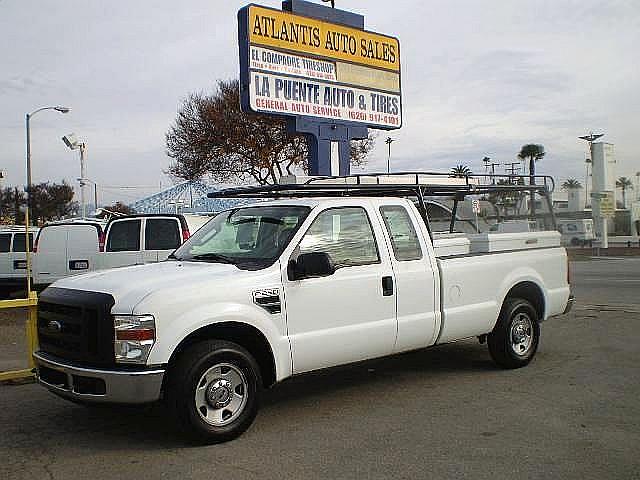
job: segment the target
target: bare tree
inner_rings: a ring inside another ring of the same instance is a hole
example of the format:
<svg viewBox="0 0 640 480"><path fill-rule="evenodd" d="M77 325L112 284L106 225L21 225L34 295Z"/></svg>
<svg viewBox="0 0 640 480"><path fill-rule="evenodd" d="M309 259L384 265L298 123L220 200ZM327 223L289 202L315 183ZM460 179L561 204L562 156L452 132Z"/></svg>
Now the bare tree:
<svg viewBox="0 0 640 480"><path fill-rule="evenodd" d="M187 180L195 180L209 175L218 182L252 179L259 184L276 183L281 176L294 173L298 168L308 172L308 144L304 135L293 135L287 132L285 119L269 115L260 115L241 112L239 104L239 82L235 80L217 82L217 89L213 94L193 93L186 98L180 107L175 121L166 135L167 155L173 159L167 173L173 176ZM352 165L362 165L374 144L374 138L371 134L367 139L352 142L350 152Z"/></svg>

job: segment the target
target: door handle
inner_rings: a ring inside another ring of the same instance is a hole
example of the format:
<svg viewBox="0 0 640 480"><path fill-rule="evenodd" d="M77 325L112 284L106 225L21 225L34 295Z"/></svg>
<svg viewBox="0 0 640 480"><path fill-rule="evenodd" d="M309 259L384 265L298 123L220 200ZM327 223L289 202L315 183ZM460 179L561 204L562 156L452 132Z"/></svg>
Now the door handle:
<svg viewBox="0 0 640 480"><path fill-rule="evenodd" d="M393 278L390 276L383 276L382 279L383 296L392 296L394 292L393 291Z"/></svg>

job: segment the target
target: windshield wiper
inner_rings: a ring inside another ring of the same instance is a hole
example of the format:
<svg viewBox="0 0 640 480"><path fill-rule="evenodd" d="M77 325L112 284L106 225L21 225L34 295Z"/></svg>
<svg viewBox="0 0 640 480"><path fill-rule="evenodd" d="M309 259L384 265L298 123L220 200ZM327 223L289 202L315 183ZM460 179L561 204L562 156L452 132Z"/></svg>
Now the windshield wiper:
<svg viewBox="0 0 640 480"><path fill-rule="evenodd" d="M176 254L172 253L166 258L170 259L174 259L179 260L179 258L174 255Z"/></svg>
<svg viewBox="0 0 640 480"><path fill-rule="evenodd" d="M229 257L222 255L214 253L203 253L205 254L200 254L192 256L189 260L202 261L209 261L218 263L235 264L235 262Z"/></svg>

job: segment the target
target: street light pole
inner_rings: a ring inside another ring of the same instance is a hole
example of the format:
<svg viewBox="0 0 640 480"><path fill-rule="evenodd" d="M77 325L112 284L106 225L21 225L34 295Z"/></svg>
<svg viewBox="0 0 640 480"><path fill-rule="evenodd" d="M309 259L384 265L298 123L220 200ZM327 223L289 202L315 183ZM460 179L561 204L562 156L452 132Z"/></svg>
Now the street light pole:
<svg viewBox="0 0 640 480"><path fill-rule="evenodd" d="M86 218L86 207L85 190L86 180L85 163L86 145L84 142L79 145L80 156L81 170L80 188L81 192L81 198L82 218Z"/></svg>
<svg viewBox="0 0 640 480"><path fill-rule="evenodd" d="M391 145L393 141L396 141L390 137L388 137L385 142L388 146L388 158L387 173L390 173L390 163L391 149Z"/></svg>
<svg viewBox="0 0 640 480"><path fill-rule="evenodd" d="M67 107L61 106L49 106L37 109L30 113L27 113L25 117L26 135L26 157L27 179L27 186L26 190L27 198L27 206L25 214L25 240L26 260L27 292L27 296L30 296L31 292L31 266L29 238L29 230L31 203L31 188L32 184L31 161L30 132L30 121L33 116L39 112L46 110L54 110L66 114L71 110Z"/></svg>
<svg viewBox="0 0 640 480"><path fill-rule="evenodd" d="M589 166L592 162L591 158L587 158L585 161L586 167L585 188L585 208L586 210L589 200Z"/></svg>

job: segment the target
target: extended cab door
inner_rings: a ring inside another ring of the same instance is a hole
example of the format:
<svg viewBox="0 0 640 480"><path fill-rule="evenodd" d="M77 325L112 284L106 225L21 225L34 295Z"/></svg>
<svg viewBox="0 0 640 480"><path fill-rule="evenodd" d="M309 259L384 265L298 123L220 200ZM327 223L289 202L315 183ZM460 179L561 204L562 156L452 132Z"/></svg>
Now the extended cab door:
<svg viewBox="0 0 640 480"><path fill-rule="evenodd" d="M294 260L302 253L324 252L328 254L336 270L331 276L291 280L284 265L283 277L288 331L292 348L293 370L297 373L389 354L393 351L396 335L396 301L392 269L381 226L374 211L361 203L353 206L326 209L317 215L290 256Z"/></svg>
<svg viewBox="0 0 640 480"><path fill-rule="evenodd" d="M183 236L179 219L175 217L149 217L145 219L143 259L144 263L151 263L165 260L175 249L181 245Z"/></svg>
<svg viewBox="0 0 640 480"><path fill-rule="evenodd" d="M102 256L102 267L107 268L143 264L143 254L141 250L142 224L142 218L126 218L113 220L109 225L106 233L105 246L105 252Z"/></svg>
<svg viewBox="0 0 640 480"><path fill-rule="evenodd" d="M378 212L385 228L385 232L391 247L394 262L392 262L397 290L397 308L398 330L395 352L422 348L435 343L440 325L440 307L436 297L439 279L435 273L437 266L428 245L429 237L423 222L418 217L418 212L407 202L395 202L391 200L378 199L374 201L378 206Z"/></svg>

